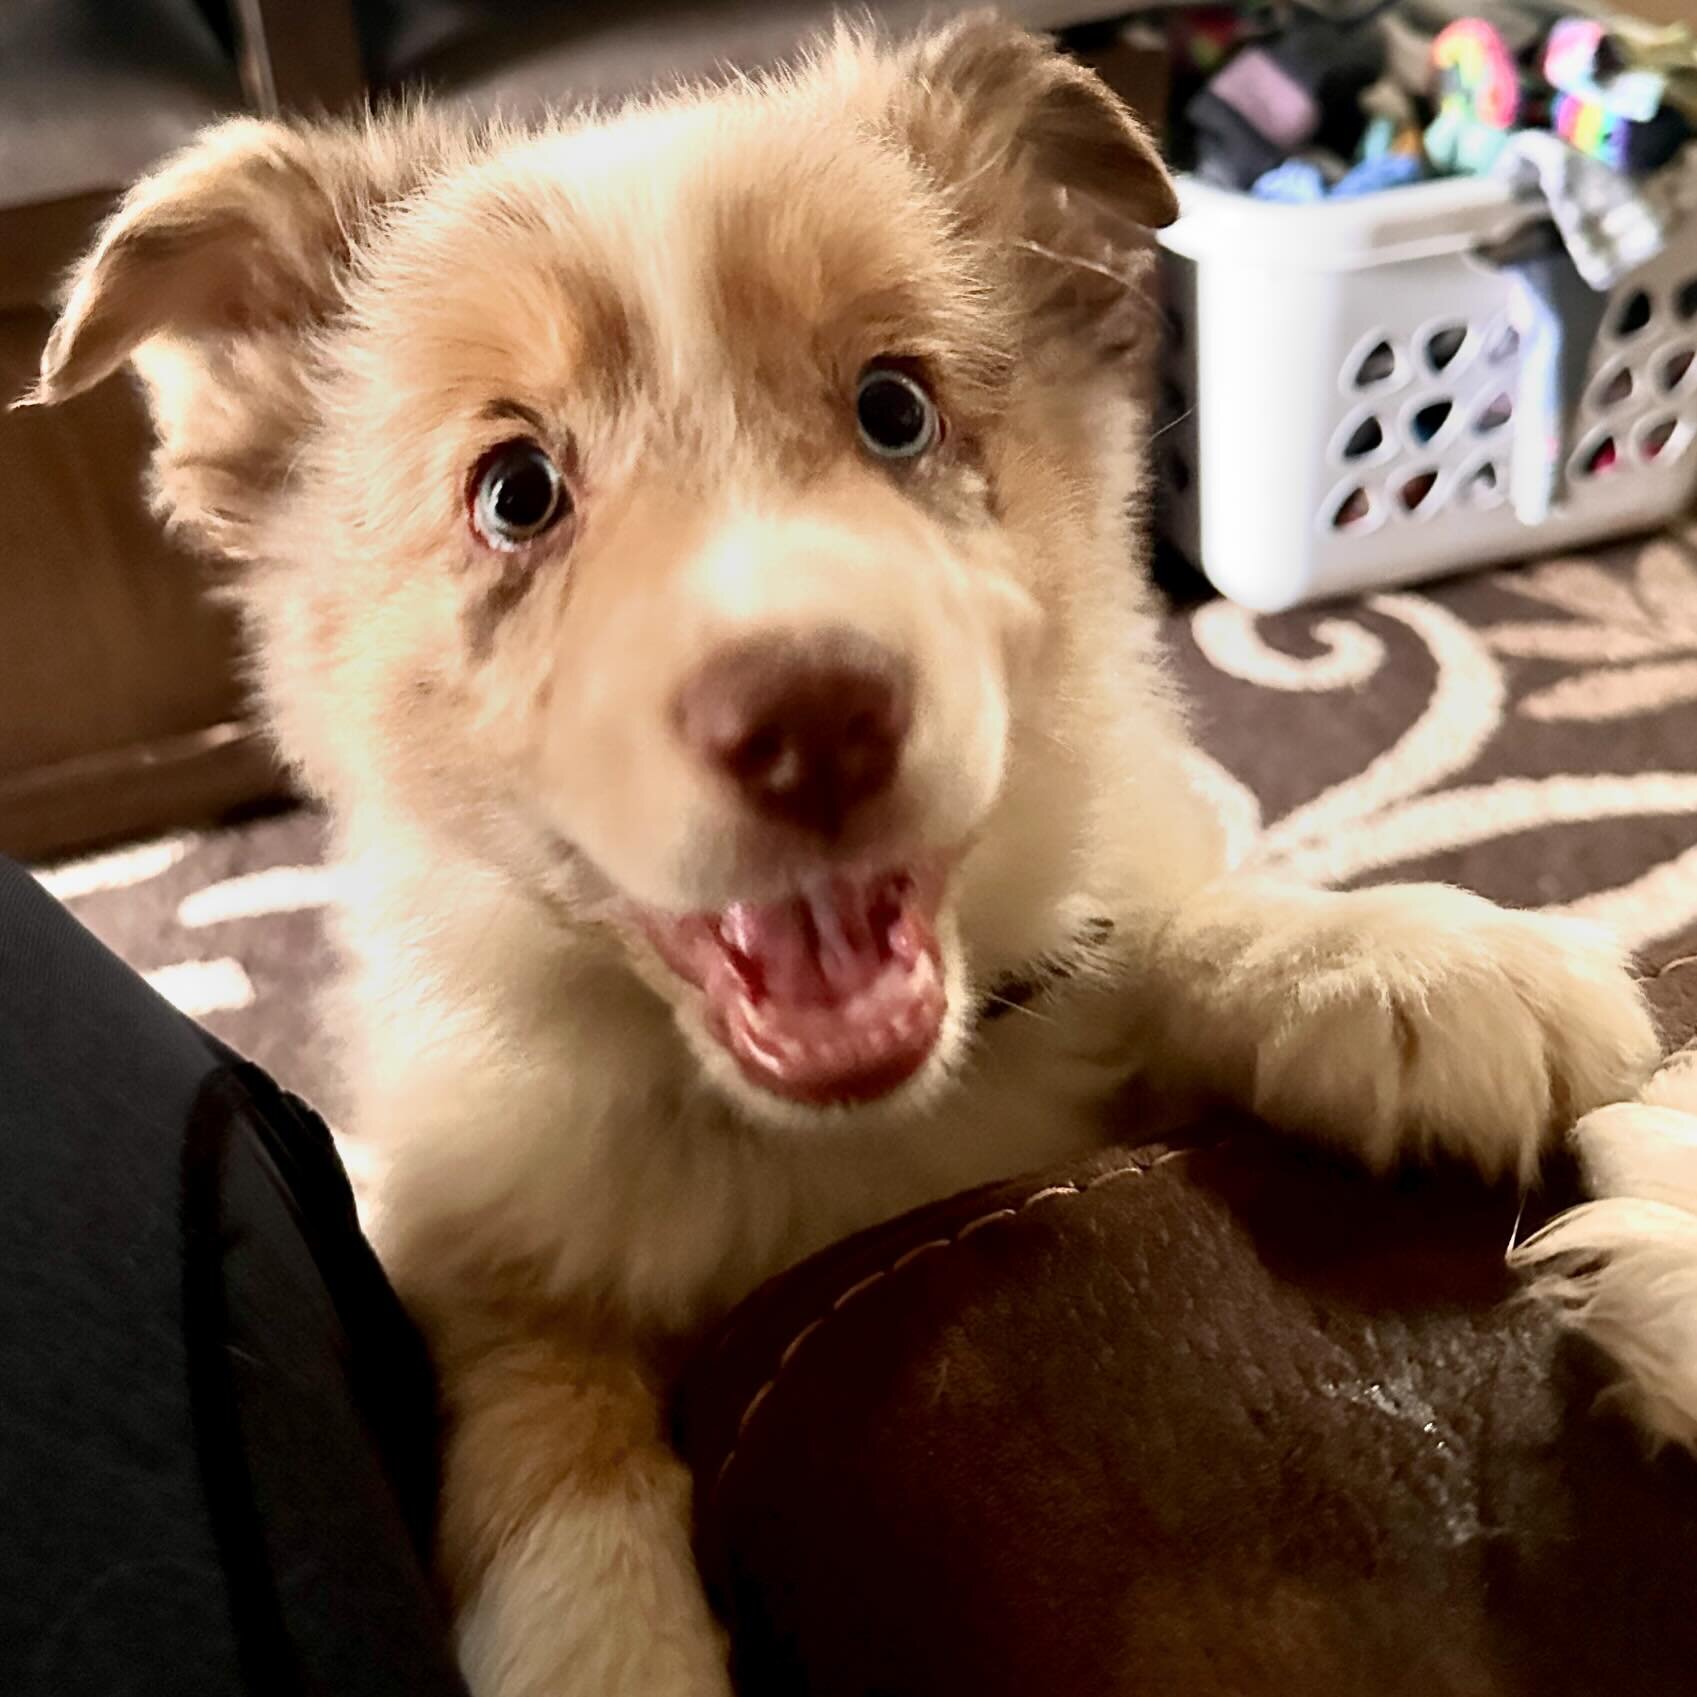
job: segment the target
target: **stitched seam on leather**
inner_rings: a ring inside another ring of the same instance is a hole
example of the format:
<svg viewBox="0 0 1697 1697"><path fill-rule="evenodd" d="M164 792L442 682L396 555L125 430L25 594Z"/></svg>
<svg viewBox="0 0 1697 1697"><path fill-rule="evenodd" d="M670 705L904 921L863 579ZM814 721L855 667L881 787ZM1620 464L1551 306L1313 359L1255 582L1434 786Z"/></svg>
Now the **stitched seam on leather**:
<svg viewBox="0 0 1697 1697"><path fill-rule="evenodd" d="M799 1329L780 1353L773 1372L748 1400L739 1418L733 1441L715 1477L710 1502L716 1506L732 1466L743 1447L743 1441L758 1410L765 1403L804 1342L820 1330L831 1317L861 1295L929 1253L954 1247L979 1231L1001 1221L1016 1218L1041 1201L1085 1195L1109 1183L1128 1177L1142 1177L1171 1162L1198 1153L1200 1148L1218 1149L1219 1143L1170 1150L1146 1165L1130 1164L1100 1173L1084 1184L1046 1185L1015 1204L1002 1206L974 1218L947 1237L935 1238L905 1251L889 1265L866 1276L839 1292L828 1308Z"/></svg>

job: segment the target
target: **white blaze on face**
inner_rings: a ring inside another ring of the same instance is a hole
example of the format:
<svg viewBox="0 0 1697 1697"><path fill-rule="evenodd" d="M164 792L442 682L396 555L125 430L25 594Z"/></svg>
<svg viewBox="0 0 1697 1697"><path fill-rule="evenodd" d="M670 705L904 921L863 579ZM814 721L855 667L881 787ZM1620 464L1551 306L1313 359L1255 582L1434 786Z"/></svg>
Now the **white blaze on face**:
<svg viewBox="0 0 1697 1697"><path fill-rule="evenodd" d="M975 826L999 787L1008 719L1007 684L1010 651L1020 649L1037 614L1029 599L996 574L981 573L955 553L943 532L877 476L842 478L790 506L746 507L726 517L691 561L686 574L685 597L700 610L700 627L729 641L769 630L805 639L810 631L842 630L865 637L911 664L919 684L913 728L903 757L902 780L910 813L927 847L951 848Z"/></svg>
<svg viewBox="0 0 1697 1697"><path fill-rule="evenodd" d="M1011 596L954 554L944 533L878 475L829 479L786 501L729 498L717 516L674 510L659 485L653 501L632 502L582 563L568 619L578 621L574 663L558 667L538 782L558 834L577 845L621 893L651 908L681 913L785 896L818 864L804 840L775 844L771 826L679 732L679 696L719 655L747 642L776 637L804 648L851 636L897 658L915 679L914 709L893 786L860 823L889 841L854 836L855 863L878 868L956 849L980 824L1001 783L1008 715L1006 679Z"/></svg>

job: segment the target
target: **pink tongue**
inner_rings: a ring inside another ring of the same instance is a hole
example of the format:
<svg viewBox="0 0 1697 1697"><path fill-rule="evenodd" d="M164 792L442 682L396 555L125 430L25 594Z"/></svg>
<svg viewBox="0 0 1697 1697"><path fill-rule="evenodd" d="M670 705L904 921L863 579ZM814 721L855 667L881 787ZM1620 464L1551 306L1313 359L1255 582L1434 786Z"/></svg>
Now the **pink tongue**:
<svg viewBox="0 0 1697 1697"><path fill-rule="evenodd" d="M781 1096L816 1105L877 1098L917 1073L936 1046L948 1007L934 920L943 884L937 872L896 869L872 877L839 875L819 879L799 895L772 903L733 903L717 913L638 916L655 948L676 974L704 991L708 1028L753 1082Z"/></svg>
<svg viewBox="0 0 1697 1697"><path fill-rule="evenodd" d="M731 905L709 920L696 919L709 1026L753 1082L789 1099L820 1105L877 1098L918 1072L936 1044L947 1009L932 921L938 891L907 872L892 872L870 880L836 876L780 903Z"/></svg>
<svg viewBox="0 0 1697 1697"><path fill-rule="evenodd" d="M720 914L720 932L734 954L734 965L756 994L791 1007L825 1007L837 1005L865 991L890 961L900 939L890 933L902 914L896 891L872 889L844 878L834 878L801 896L772 904L734 903Z"/></svg>

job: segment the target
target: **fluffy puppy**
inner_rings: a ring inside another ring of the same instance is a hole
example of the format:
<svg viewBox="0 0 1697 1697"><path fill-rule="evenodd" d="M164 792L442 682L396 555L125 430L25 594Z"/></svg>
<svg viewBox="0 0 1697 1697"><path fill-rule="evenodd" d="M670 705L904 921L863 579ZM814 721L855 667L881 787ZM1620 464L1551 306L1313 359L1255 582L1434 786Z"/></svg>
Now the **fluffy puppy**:
<svg viewBox="0 0 1697 1697"><path fill-rule="evenodd" d="M1143 232L1174 217L1174 193L1146 136L1098 82L1028 34L979 18L905 45L840 33L787 75L509 131L416 112L338 128L237 121L215 128L133 190L76 274L34 398L56 402L133 361L157 420L156 499L171 526L228 559L277 739L330 811L350 879L339 1004L358 1130L391 1148L379 1247L438 1355L449 1418L440 1553L467 1676L479 1697L723 1693L723 1651L690 1562L687 1482L661 1421L669 1366L702 1326L762 1279L834 1238L957 1188L1058 1159L1101 1135L1092 1109L1133 1074L1158 1090L1218 1092L1379 1165L1437 1149L1524 1176L1551 1123L1631 1091L1654 1051L1640 998L1606 938L1436 887L1328 894L1225 877L1213 820L1186 781L1188 741L1157 662L1134 541ZM1013 980L1032 993L1022 1015L980 1017Z"/></svg>

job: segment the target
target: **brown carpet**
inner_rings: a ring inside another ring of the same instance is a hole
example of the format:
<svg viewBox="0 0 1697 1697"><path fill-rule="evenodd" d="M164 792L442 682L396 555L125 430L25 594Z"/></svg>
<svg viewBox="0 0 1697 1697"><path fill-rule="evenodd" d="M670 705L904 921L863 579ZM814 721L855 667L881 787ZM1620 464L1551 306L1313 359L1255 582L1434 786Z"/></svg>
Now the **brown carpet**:
<svg viewBox="0 0 1697 1697"><path fill-rule="evenodd" d="M1243 861L1338 885L1410 877L1444 878L1518 905L1564 908L1614 923L1653 967L1697 949L1697 525L1680 534L1348 604L1259 618L1217 600L1172 608L1167 634L1207 754L1197 771L1226 816ZM44 875L88 926L209 1026L335 1116L339 1103L328 1044L314 1023L314 993L329 967L319 911L329 892L320 820L299 811L64 866Z"/></svg>

